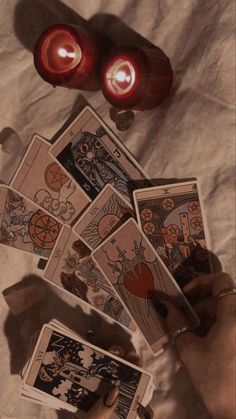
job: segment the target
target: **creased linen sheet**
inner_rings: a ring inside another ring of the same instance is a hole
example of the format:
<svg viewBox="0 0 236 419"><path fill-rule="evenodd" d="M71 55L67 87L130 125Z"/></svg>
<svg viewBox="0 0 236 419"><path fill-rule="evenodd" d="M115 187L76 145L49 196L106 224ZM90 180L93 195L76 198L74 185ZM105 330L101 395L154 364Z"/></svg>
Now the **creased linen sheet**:
<svg viewBox="0 0 236 419"><path fill-rule="evenodd" d="M68 0L0 0L0 29L0 181L8 184L34 133L38 133L50 140L72 114L77 115L86 99L119 137L150 176L163 181L173 178L182 179L197 178L200 183L211 242L211 250L218 260L216 266L235 275L234 234L235 225L234 178L235 152L234 145L234 7L233 0ZM115 124L109 117L110 106L100 92L83 92L58 87L54 89L39 77L33 65L32 50L35 40L44 28L56 22L81 23L86 22L93 28L103 28L115 43L127 43L141 36L163 49L170 59L175 73L175 81L172 95L159 108L144 112L135 112L135 121L127 131L118 132ZM97 342L107 348L112 343L134 346L144 359L144 367L155 373L155 390L151 404L156 419L203 419L209 416L192 386L186 373L179 365L177 356L173 347L157 358L153 358L140 334L136 332L131 338L122 329L115 333L111 325L104 324L102 319L82 305L78 306L73 299L46 286L44 301L18 316L10 314L2 294L0 304L1 321L0 348L1 369L0 384L0 419L70 418L69 414L52 410L26 401L19 398L20 372L27 357L30 334L36 326L55 317L78 330L94 329L97 333ZM0 283L1 291L20 281L39 281L42 271L37 268L37 257L0 245ZM102 327L106 327L106 334L101 334Z"/></svg>

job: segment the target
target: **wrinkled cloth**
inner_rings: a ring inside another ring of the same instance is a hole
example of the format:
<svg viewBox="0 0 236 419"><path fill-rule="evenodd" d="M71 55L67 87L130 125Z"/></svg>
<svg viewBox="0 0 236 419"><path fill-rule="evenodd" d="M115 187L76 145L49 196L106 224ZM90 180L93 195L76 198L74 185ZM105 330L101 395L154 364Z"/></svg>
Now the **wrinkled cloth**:
<svg viewBox="0 0 236 419"><path fill-rule="evenodd" d="M234 2L230 0L112 0L64 0L64 4L56 0L0 0L1 23L0 28L0 181L8 184L34 133L38 133L48 139L52 138L70 116L79 112L85 98L118 136L146 171L151 178L164 180L198 178L201 188L211 248L223 270L235 275L234 242L235 220L234 172L235 166L234 121L235 108L234 61ZM127 43L140 35L162 49L170 59L175 73L175 82L171 96L162 105L151 111L135 112L135 120L126 131L119 132L110 117L110 105L104 98L101 92L83 92L58 87L54 89L40 78L33 65L32 50L36 38L46 26L58 22L85 24L85 20L94 28L102 27L116 43ZM31 322L48 321L59 313L60 321L69 322L70 316L75 324L98 330L99 318L91 316L88 309L81 303L79 308L74 299L57 290L49 289L44 303L37 306L31 319L24 313L17 317L10 313L2 295L0 303L1 323L0 346L1 372L0 383L0 419L70 418L69 414L46 408L19 398L20 372L24 364L28 348L28 330L33 327ZM151 404L157 419L203 419L209 416L191 384L186 372L179 366L174 347L158 357L153 358L140 333L136 332L132 338L133 344L144 359L144 367L155 374L155 390ZM36 256L0 245L0 279L1 291L26 278L37 279L43 274L37 267L38 260ZM118 343L129 338L121 331L116 337ZM106 333L98 338L105 345Z"/></svg>

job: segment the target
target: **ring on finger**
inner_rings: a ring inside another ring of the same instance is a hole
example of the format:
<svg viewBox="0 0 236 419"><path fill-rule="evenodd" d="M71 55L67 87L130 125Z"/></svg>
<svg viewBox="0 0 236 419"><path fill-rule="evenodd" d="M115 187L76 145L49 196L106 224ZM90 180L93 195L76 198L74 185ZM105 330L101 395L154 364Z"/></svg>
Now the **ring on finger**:
<svg viewBox="0 0 236 419"><path fill-rule="evenodd" d="M192 331L193 330L189 327L187 326L183 326L185 327L182 327L176 330L172 335L172 336L173 341L175 341L177 337L181 335L186 332Z"/></svg>
<svg viewBox="0 0 236 419"><path fill-rule="evenodd" d="M229 295L236 294L236 288L229 288L224 290L217 296L217 300L219 300Z"/></svg>

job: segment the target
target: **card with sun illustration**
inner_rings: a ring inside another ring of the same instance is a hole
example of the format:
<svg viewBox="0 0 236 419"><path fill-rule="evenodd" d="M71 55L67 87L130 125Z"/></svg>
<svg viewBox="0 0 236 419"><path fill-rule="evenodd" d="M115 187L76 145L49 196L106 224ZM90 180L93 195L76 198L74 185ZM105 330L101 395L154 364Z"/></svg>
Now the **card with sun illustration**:
<svg viewBox="0 0 236 419"><path fill-rule="evenodd" d="M66 172L49 153L50 143L38 135L35 135L32 140L27 151L14 176L11 182L11 186L49 212L63 223L71 225L91 201L81 188L68 176Z"/></svg>
<svg viewBox="0 0 236 419"><path fill-rule="evenodd" d="M181 288L194 277L208 273L212 270L206 237L206 226L204 222L203 210L199 195L199 187L196 181L148 188L134 191L134 199L138 222L142 229L165 264L178 283Z"/></svg>
<svg viewBox="0 0 236 419"><path fill-rule="evenodd" d="M74 230L79 234L81 238L92 251L113 231L129 218L135 214L131 206L113 186L109 184L107 184L96 198L90 205L80 218L74 227Z"/></svg>
<svg viewBox="0 0 236 419"><path fill-rule="evenodd" d="M78 301L82 301L91 306L96 310L114 320L133 331L137 328L133 321L114 291L110 284L90 256L91 251L75 232L69 227L64 225L60 235L48 263L43 277L52 284L66 292L72 294Z"/></svg>
<svg viewBox="0 0 236 419"><path fill-rule="evenodd" d="M154 298L169 301L181 308L192 327L198 326L199 321L195 313L164 264L151 245L134 219L129 219L97 248L92 253L92 257L113 287L139 327L145 337L153 352L156 353L164 349L170 342L166 327L166 323L163 319L157 312L154 305Z"/></svg>

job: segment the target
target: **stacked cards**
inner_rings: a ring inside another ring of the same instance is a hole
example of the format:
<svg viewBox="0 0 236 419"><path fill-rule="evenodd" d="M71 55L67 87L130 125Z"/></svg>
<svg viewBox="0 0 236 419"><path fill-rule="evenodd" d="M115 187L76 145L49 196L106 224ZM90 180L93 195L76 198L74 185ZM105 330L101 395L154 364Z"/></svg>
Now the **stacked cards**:
<svg viewBox="0 0 236 419"><path fill-rule="evenodd" d="M47 261L43 275L45 280L74 297L78 303L82 301L133 332L138 326L154 354L158 353L171 343L165 323L154 307L154 297L162 301L168 300L178 305L184 312L191 326L198 326L198 318L181 290L186 283L194 277L212 271L207 247L205 225L197 181L157 186L152 184L143 170L111 131L90 107L86 107L53 145L36 134L9 186L0 185L0 243L36 254ZM46 326L40 338L49 344L52 333Z"/></svg>
<svg viewBox="0 0 236 419"><path fill-rule="evenodd" d="M152 386L152 378L148 373L108 352L102 350L88 343L58 322L53 321L43 326L29 364L23 376L21 388L21 397L59 410L63 409L80 414L83 419L99 399L105 396L112 386L119 386L118 404L112 417L114 419L134 419L137 415L136 411L138 404L146 404L150 398Z"/></svg>

